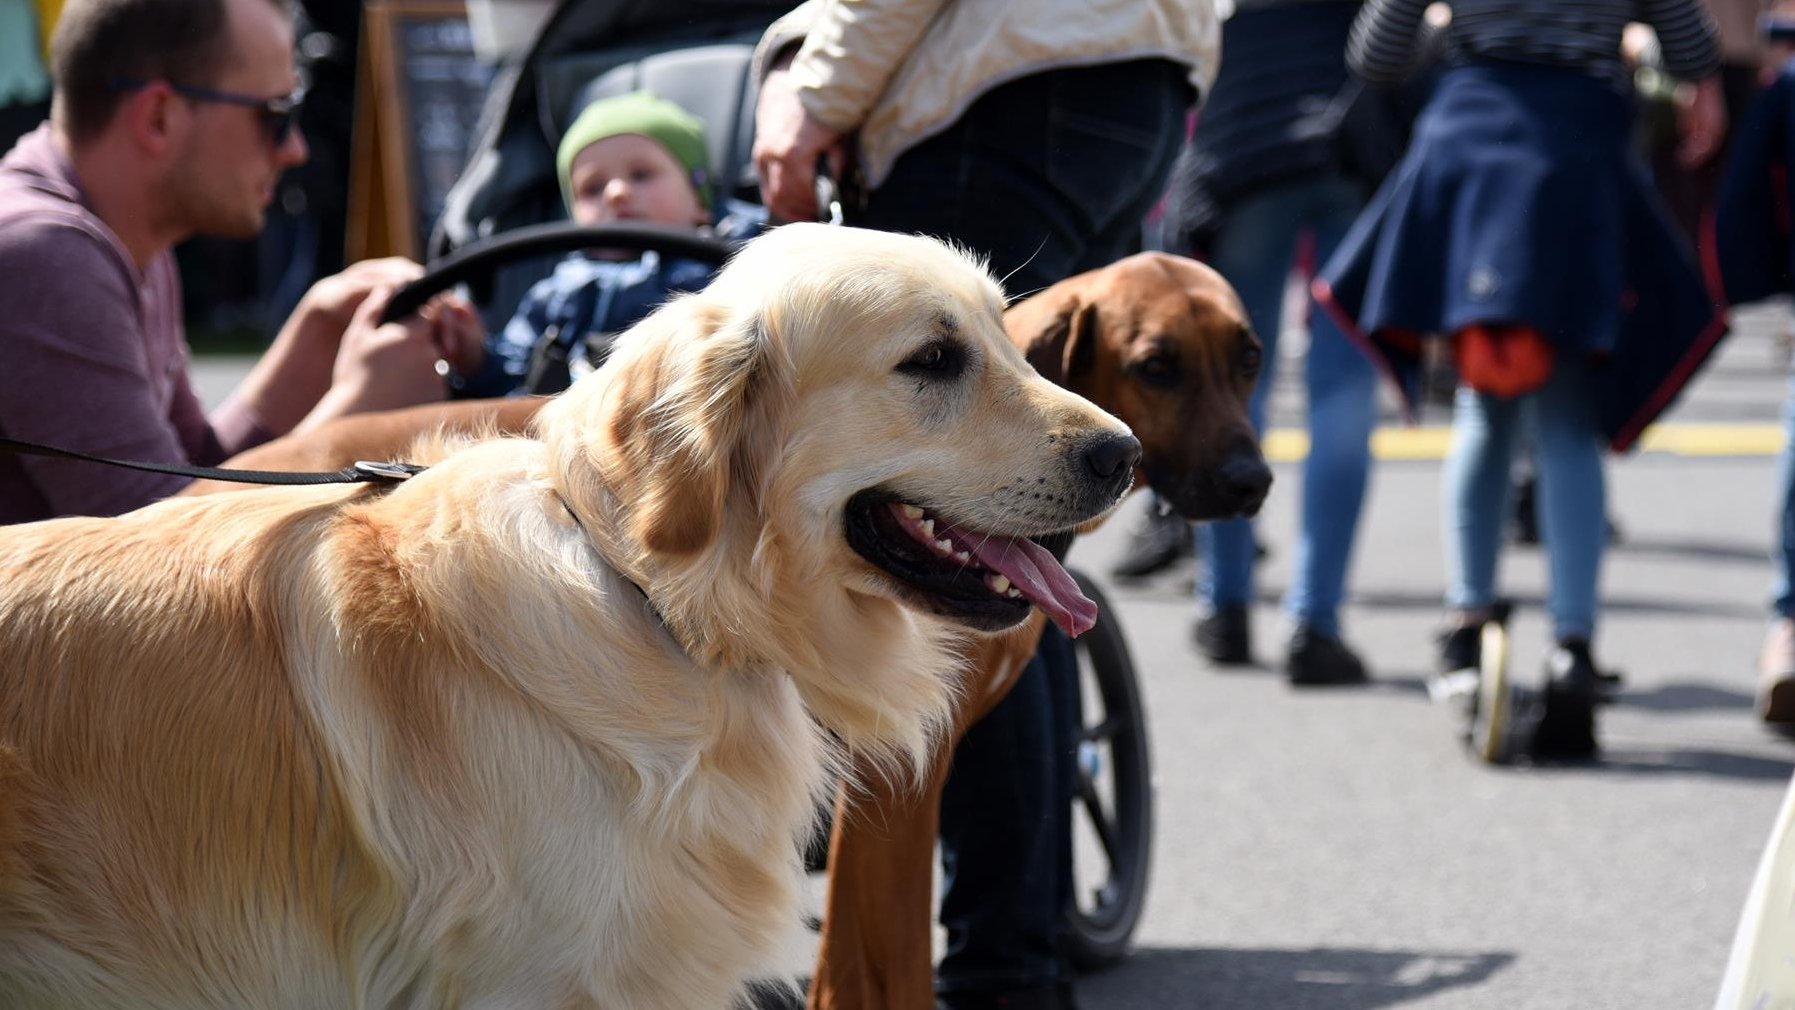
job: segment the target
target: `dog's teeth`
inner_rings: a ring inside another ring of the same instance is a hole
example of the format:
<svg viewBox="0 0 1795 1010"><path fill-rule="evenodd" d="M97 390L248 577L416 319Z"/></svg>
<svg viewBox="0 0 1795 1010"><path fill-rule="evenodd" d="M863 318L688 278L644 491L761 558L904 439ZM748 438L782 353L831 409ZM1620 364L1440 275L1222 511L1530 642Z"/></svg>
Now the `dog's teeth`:
<svg viewBox="0 0 1795 1010"><path fill-rule="evenodd" d="M922 531L928 536L933 537L934 529L934 521L930 519L923 519L919 525Z"/></svg>
<svg viewBox="0 0 1795 1010"><path fill-rule="evenodd" d="M962 563L969 563L971 559L969 552L961 551L955 553L954 556L956 560Z"/></svg>
<svg viewBox="0 0 1795 1010"><path fill-rule="evenodd" d="M1018 590L1013 587L1007 591L1005 595L1010 598L1021 598L1023 594Z"/></svg>
<svg viewBox="0 0 1795 1010"><path fill-rule="evenodd" d="M998 574L990 577L988 581L989 587L995 592L1001 594L1012 592L1010 580L1004 575Z"/></svg>
<svg viewBox="0 0 1795 1010"><path fill-rule="evenodd" d="M953 544L949 539L944 538L934 541L934 546L941 554L951 554L953 551Z"/></svg>
<svg viewBox="0 0 1795 1010"><path fill-rule="evenodd" d="M903 514L908 518L913 519L919 519L926 514L923 509L909 504L903 504L902 507Z"/></svg>

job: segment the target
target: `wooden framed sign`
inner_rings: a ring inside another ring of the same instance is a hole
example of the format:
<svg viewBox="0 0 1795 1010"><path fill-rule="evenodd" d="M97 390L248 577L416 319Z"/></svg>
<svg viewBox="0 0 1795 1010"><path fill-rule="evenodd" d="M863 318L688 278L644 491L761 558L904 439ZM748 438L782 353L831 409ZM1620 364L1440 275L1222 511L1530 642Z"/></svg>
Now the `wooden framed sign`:
<svg viewBox="0 0 1795 1010"><path fill-rule="evenodd" d="M358 70L355 119L352 134L346 251L349 261L398 254L422 261L428 238L450 189L465 166L494 69L476 56L465 3L460 0L370 0L365 9Z"/></svg>

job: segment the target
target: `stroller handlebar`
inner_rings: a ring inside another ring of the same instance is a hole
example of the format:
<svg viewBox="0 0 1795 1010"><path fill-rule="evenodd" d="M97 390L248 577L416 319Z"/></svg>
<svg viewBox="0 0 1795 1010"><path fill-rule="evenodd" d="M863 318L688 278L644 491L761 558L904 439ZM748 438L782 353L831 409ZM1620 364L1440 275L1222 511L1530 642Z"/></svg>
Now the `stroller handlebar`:
<svg viewBox="0 0 1795 1010"><path fill-rule="evenodd" d="M533 256L596 248L648 251L719 265L727 260L734 248L722 239L680 228L648 224L581 225L563 221L512 230L471 244L428 265L424 275L396 290L381 316L381 324L401 319L419 310L432 297L459 284L487 276L504 263Z"/></svg>

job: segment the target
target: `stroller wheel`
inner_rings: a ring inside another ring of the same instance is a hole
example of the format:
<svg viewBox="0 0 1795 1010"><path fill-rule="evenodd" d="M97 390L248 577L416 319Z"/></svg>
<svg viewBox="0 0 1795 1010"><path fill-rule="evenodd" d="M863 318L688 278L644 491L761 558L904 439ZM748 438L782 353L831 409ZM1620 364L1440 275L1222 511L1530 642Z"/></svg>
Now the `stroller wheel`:
<svg viewBox="0 0 1795 1010"><path fill-rule="evenodd" d="M1487 764L1507 765L1524 752L1539 717L1539 699L1536 692L1515 684L1510 676L1511 644L1506 625L1509 609L1504 607L1481 628L1480 658L1477 689L1471 700L1467 744L1474 755Z"/></svg>

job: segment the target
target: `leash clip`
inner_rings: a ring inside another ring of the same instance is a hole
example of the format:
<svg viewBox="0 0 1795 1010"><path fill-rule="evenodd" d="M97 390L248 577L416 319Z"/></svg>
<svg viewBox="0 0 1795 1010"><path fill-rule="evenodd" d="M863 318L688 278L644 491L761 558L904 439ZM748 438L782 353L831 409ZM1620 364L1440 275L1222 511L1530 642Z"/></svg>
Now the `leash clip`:
<svg viewBox="0 0 1795 1010"><path fill-rule="evenodd" d="M403 481L423 471L423 467L411 464L383 461L357 460L350 468L358 473L372 478L393 481Z"/></svg>

